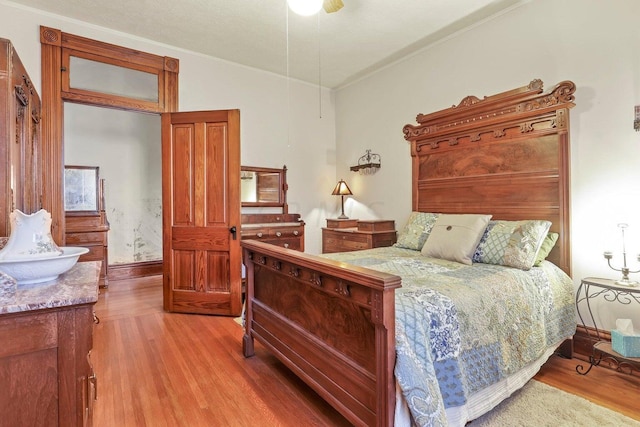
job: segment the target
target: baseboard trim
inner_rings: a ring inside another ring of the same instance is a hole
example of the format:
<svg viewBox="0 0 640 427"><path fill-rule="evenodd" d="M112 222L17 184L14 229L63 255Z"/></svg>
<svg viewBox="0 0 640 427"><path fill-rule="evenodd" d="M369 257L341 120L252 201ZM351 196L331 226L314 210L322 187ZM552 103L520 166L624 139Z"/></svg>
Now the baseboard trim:
<svg viewBox="0 0 640 427"><path fill-rule="evenodd" d="M155 275L159 275L163 273L163 263L161 259L157 261L152 261L133 263L109 265L108 272L108 281L114 281Z"/></svg>
<svg viewBox="0 0 640 427"><path fill-rule="evenodd" d="M574 343L573 345L575 353L581 358L591 356L593 343L597 340L599 335L599 340L611 341L611 336L610 331L602 330L596 331L596 329L592 327L588 327L578 326L575 334L573 338Z"/></svg>

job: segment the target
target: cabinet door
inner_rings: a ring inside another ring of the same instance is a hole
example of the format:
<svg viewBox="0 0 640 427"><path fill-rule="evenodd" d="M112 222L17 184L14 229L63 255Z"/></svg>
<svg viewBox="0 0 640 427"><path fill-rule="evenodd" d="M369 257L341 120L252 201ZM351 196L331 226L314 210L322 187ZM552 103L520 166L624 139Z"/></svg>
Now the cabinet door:
<svg viewBox="0 0 640 427"><path fill-rule="evenodd" d="M38 426L51 425L51 420L59 420L58 354L57 325L56 313L33 315L10 315L0 319L0 334L3 338L3 344L0 349L0 382L2 389L0 396L0 425L29 426Z"/></svg>

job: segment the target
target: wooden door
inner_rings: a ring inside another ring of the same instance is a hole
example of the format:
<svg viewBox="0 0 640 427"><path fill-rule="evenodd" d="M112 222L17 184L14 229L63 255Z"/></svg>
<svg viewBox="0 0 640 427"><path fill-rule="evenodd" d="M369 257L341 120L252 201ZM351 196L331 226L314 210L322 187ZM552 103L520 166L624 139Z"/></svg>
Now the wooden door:
<svg viewBox="0 0 640 427"><path fill-rule="evenodd" d="M240 236L240 155L239 110L162 113L163 223L164 309L168 311L238 316L241 312L241 259Z"/></svg>

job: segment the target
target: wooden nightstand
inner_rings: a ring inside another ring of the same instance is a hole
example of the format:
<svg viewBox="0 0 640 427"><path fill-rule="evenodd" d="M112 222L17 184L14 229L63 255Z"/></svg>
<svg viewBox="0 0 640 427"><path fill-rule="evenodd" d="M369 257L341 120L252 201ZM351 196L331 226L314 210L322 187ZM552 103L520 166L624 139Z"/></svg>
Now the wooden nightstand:
<svg viewBox="0 0 640 427"><path fill-rule="evenodd" d="M327 219L327 227L322 229L322 253L346 252L394 245L396 241L396 235L395 224L393 220L369 220L365 221L357 220L347 220Z"/></svg>

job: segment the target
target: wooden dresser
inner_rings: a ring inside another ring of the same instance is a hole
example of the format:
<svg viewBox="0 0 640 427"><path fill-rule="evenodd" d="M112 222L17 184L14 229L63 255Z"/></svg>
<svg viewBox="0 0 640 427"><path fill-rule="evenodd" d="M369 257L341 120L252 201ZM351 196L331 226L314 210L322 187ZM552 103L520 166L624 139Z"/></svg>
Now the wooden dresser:
<svg viewBox="0 0 640 427"><path fill-rule="evenodd" d="M298 214L288 213L287 195L288 185L286 179L287 168L285 165L282 169L261 167L241 166L241 203L242 207L241 224L241 240L257 240L287 248L304 252L305 245L304 240L304 230L305 224ZM277 213L262 213L264 209L277 210L282 211Z"/></svg>
<svg viewBox="0 0 640 427"><path fill-rule="evenodd" d="M304 231L305 223L300 218L300 214L242 214L241 238L244 240L258 240L295 250L304 252Z"/></svg>
<svg viewBox="0 0 640 427"><path fill-rule="evenodd" d="M89 248L89 252L80 257L80 262L91 261L101 261L101 269L99 279L99 286L105 288L108 286L108 232L110 228L106 215L104 197L104 180L100 179L98 187L98 211L65 211L65 246L77 246Z"/></svg>
<svg viewBox="0 0 640 427"><path fill-rule="evenodd" d="M83 427L92 425L93 405L96 394L96 379L89 355L93 345L94 305L98 298L97 285L99 262L78 263L68 272L60 276L55 282L39 285L16 285L15 289L7 290L0 306L0 337L2 344L0 351L0 402L1 426L40 426Z"/></svg>
<svg viewBox="0 0 640 427"><path fill-rule="evenodd" d="M99 282L100 287L108 287L108 237L109 225L103 212L97 214L90 214L80 215L67 213L65 217L65 234L66 246L77 246L89 248L89 252L80 257L80 262L89 261L102 261Z"/></svg>
<svg viewBox="0 0 640 427"><path fill-rule="evenodd" d="M377 220L337 219L327 219L327 227L322 229L322 253L345 252L389 246L393 245L396 241L396 235L395 224L393 220Z"/></svg>

